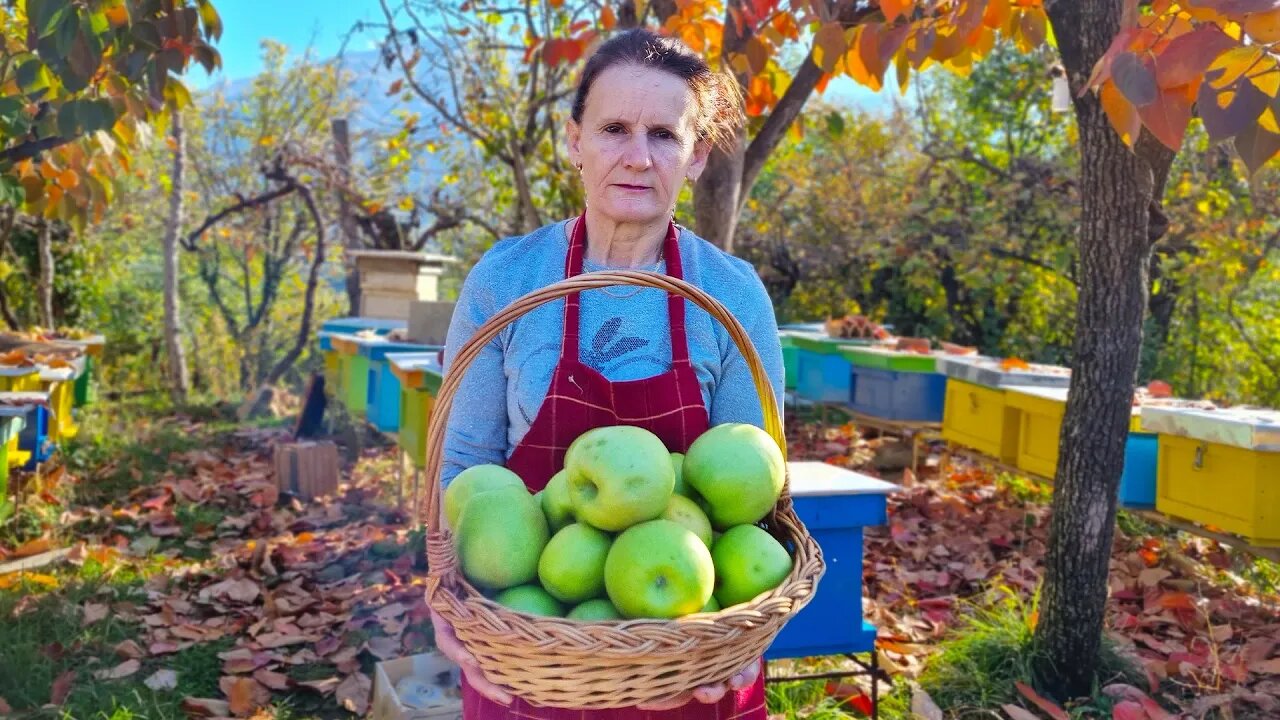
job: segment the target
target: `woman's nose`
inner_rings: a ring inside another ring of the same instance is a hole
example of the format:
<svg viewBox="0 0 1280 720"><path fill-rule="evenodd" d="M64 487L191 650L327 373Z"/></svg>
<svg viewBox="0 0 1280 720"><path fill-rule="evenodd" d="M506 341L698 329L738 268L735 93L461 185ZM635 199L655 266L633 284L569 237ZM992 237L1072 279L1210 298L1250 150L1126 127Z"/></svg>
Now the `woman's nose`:
<svg viewBox="0 0 1280 720"><path fill-rule="evenodd" d="M648 169L652 163L650 148L647 136L643 133L633 133L629 138L623 154L623 162L628 169Z"/></svg>

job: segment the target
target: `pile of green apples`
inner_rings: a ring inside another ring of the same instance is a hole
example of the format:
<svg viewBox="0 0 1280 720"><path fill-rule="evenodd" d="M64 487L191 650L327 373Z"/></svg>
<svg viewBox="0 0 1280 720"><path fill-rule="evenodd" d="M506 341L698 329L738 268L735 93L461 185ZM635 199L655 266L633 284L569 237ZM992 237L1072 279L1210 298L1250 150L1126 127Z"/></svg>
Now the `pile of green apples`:
<svg viewBox="0 0 1280 720"><path fill-rule="evenodd" d="M785 461L774 439L753 424L730 423L713 427L696 439L684 454L669 452L659 437L642 428L622 425L597 428L580 435L566 451L564 466L540 493L531 494L517 474L497 464L476 465L460 473L445 489L444 508L464 577L496 602L521 612L588 621L646 618L665 619L718 610L749 601L779 585L792 570L792 557L782 545L758 524L773 510L785 482Z"/></svg>

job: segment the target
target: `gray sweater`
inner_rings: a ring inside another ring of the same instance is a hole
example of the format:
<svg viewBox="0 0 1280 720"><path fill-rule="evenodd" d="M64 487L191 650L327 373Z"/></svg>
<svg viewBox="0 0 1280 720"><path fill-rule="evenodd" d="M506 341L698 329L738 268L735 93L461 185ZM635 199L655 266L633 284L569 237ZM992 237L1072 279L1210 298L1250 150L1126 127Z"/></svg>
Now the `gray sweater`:
<svg viewBox="0 0 1280 720"><path fill-rule="evenodd" d="M468 369L454 401L446 431L442 480L446 485L464 468L483 463L505 464L538 413L560 355L564 300L559 298L524 315L489 343ZM669 371L672 353L666 295L660 290L626 285L582 292L580 359L612 381L636 380ZM522 295L563 279L567 247L566 220L550 224L525 235L502 240L485 253L464 281L446 341L444 364L447 372L455 356L483 322ZM766 290L752 266L680 227L679 246L685 280L709 293L728 308L746 329L770 379L780 413L783 394L783 362L774 312ZM686 324L690 354L712 425L738 421L763 426L760 402L745 361L725 329L705 311L686 300ZM586 261L583 272L609 269Z"/></svg>

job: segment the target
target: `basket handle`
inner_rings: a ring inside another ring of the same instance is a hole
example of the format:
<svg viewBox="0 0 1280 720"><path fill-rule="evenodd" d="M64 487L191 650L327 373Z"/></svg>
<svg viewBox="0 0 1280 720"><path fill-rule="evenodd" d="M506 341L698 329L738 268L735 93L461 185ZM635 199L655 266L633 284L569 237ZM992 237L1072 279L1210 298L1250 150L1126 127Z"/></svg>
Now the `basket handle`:
<svg viewBox="0 0 1280 720"><path fill-rule="evenodd" d="M443 457L444 432L454 399L466 370L487 344L515 320L544 304L580 291L620 285L630 285L660 289L691 301L706 311L726 328L747 363L762 406L764 428L779 446L785 459L787 449L784 432L772 386L760 360L758 353L740 322L715 298L685 281L651 271L618 270L586 273L567 278L524 295L488 319L459 350L443 379L428 421L426 470L427 488L426 518L428 533L439 533L443 526L442 490L440 480ZM783 495L789 491L784 484Z"/></svg>

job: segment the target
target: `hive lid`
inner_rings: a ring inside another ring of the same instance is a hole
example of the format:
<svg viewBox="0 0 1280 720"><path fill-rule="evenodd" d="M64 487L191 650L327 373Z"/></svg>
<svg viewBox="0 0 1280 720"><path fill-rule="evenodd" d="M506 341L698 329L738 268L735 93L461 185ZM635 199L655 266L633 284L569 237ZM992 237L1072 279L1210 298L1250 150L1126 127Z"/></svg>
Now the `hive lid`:
<svg viewBox="0 0 1280 720"><path fill-rule="evenodd" d="M1252 450L1272 452L1280 452L1280 410L1245 406L1224 408L1188 407L1176 404L1168 404L1142 408L1142 430L1195 439Z"/></svg>
<svg viewBox="0 0 1280 720"><path fill-rule="evenodd" d="M938 357L937 364L938 370L949 377L991 387L1027 386L1064 388L1070 385L1071 370L1065 367L1030 363L1027 368L1005 368L999 359L981 356L948 356Z"/></svg>
<svg viewBox="0 0 1280 720"><path fill-rule="evenodd" d="M790 483L790 491L793 497L841 495L886 495L901 489L896 485L876 478L827 463L816 461L793 461L788 463Z"/></svg>

